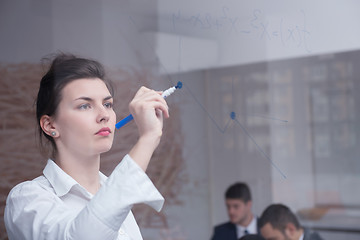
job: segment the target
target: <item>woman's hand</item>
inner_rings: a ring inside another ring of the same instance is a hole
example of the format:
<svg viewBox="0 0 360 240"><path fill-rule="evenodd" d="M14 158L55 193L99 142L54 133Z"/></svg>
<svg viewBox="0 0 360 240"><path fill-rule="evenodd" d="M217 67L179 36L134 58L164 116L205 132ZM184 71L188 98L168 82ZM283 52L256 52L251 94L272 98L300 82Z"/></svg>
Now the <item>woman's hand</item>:
<svg viewBox="0 0 360 240"><path fill-rule="evenodd" d="M136 94L132 101L130 102L129 107L130 111L133 116L138 128L139 134L139 140L130 152L130 156L144 169L142 170L146 170L149 161L154 151L158 145L160 141L162 135L163 121L163 117L167 118L169 117L168 106L166 102L162 96L161 97L161 92L157 92L149 89L145 87L141 87Z"/></svg>
<svg viewBox="0 0 360 240"><path fill-rule="evenodd" d="M163 97L161 97L161 92L157 92L149 89L145 87L141 87L138 91L133 99L130 103L129 106L130 111L133 116L138 128L140 137L160 138L162 134L163 120L163 115L167 118L169 117L168 108L167 104Z"/></svg>

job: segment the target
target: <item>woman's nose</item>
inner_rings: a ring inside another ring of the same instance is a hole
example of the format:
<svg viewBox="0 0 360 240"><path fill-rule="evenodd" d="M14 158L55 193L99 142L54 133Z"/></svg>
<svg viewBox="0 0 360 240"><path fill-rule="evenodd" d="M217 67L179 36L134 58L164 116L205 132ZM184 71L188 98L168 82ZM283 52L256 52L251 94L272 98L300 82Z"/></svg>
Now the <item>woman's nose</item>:
<svg viewBox="0 0 360 240"><path fill-rule="evenodd" d="M97 119L97 123L98 121L99 123L104 121L106 122L108 121L110 116L108 110L103 106L101 107L99 107Z"/></svg>

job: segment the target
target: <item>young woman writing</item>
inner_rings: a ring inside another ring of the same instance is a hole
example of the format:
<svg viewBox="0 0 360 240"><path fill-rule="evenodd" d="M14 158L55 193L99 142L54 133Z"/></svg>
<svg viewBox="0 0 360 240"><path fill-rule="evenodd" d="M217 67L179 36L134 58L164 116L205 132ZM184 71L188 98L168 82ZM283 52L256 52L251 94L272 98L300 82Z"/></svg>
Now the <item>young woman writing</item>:
<svg viewBox="0 0 360 240"><path fill-rule="evenodd" d="M50 142L51 154L42 176L19 184L12 189L7 199L4 218L9 239L32 239L36 240L63 239L89 240L94 239L142 239L139 228L131 211L132 206L137 203L145 203L160 211L164 200L145 173L151 157L159 143L162 133L163 117L169 118L168 107L160 92L141 87L129 105L129 109L138 127L139 139L130 151L120 162L108 178L100 172L100 154L109 151L113 143L116 117L113 107L113 91L105 75L102 65L95 61L64 54L55 56L50 68L41 80L36 105L36 112L41 140Z"/></svg>

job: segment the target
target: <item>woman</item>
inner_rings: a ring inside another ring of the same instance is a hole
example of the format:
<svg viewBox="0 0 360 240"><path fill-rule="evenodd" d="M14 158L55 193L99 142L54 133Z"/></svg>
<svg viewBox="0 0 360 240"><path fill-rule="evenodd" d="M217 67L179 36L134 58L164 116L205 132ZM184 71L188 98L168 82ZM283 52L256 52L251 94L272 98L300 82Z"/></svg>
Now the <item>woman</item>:
<svg viewBox="0 0 360 240"><path fill-rule="evenodd" d="M99 172L100 164L100 154L110 150L114 136L116 117L113 108L112 90L105 76L103 67L96 61L80 58L70 55L60 54L53 60L50 68L41 81L37 99L36 112L40 135L51 143L52 152L42 175L34 180L21 183L12 189L7 199L4 218L9 239L32 239L36 240L47 239L142 239L141 234L131 211L133 204L145 203L160 211L164 200L145 173L151 157L159 143L162 133L163 117L169 117L167 104L158 92L141 87L129 105L130 110L138 127L139 138L136 144L117 166L108 178Z"/></svg>

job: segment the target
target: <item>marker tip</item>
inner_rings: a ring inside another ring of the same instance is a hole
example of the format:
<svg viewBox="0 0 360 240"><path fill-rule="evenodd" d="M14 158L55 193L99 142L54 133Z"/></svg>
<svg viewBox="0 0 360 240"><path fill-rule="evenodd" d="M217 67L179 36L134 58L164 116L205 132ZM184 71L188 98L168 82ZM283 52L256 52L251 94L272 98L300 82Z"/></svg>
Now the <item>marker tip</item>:
<svg viewBox="0 0 360 240"><path fill-rule="evenodd" d="M182 82L180 81L178 81L177 85L174 87L177 89L181 89L182 87Z"/></svg>

